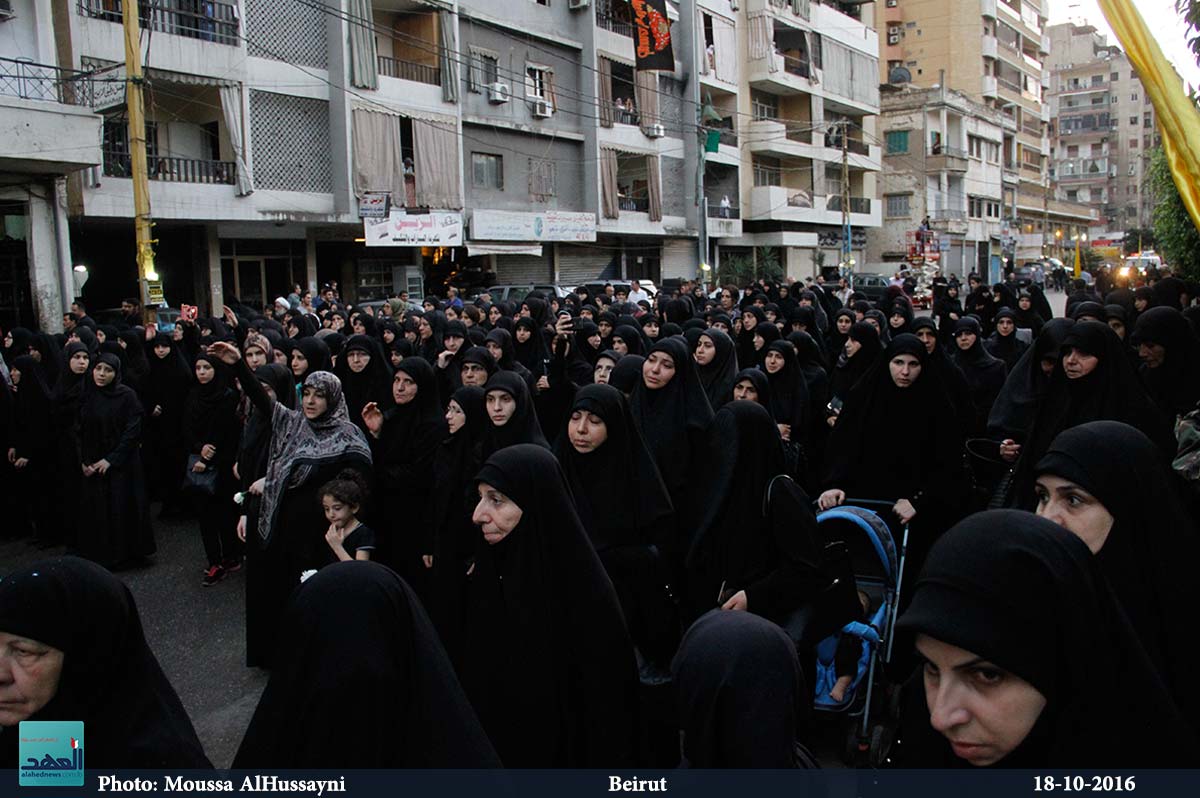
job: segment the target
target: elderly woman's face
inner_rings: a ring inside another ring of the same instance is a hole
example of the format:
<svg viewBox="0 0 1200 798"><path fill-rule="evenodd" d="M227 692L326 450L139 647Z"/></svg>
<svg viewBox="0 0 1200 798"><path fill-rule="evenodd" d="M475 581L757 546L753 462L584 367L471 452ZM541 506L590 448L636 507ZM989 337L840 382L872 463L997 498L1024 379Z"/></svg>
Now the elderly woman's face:
<svg viewBox="0 0 1200 798"><path fill-rule="evenodd" d="M994 765L1016 749L1033 728L1046 704L1046 698L1028 682L970 652L921 633L915 642L918 653L924 658L923 679L931 725L948 740L955 755L978 767Z"/></svg>
<svg viewBox="0 0 1200 798"><path fill-rule="evenodd" d="M394 402L398 405L402 406L408 404L416 398L418 391L418 386L414 379L405 371L397 371L394 376L392 390Z"/></svg>
<svg viewBox="0 0 1200 798"><path fill-rule="evenodd" d="M466 415L461 406L456 401L451 400L448 405L444 416L447 423L448 430L451 435L455 434L466 424Z"/></svg>
<svg viewBox="0 0 1200 798"><path fill-rule="evenodd" d="M60 650L35 640L0 631L0 727L11 727L29 718L41 709L56 695L63 667L64 653Z"/></svg>
<svg viewBox="0 0 1200 798"><path fill-rule="evenodd" d="M523 511L517 504L491 485L481 482L478 486L479 501L472 516L472 521L480 527L486 542L490 545L498 543L510 534L520 522Z"/></svg>

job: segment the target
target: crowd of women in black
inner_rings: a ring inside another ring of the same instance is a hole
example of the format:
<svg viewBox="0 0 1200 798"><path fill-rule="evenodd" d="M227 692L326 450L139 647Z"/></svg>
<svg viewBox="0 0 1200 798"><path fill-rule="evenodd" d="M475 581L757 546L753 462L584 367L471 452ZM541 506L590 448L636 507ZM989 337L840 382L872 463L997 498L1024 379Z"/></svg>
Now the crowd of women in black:
<svg viewBox="0 0 1200 798"><path fill-rule="evenodd" d="M1042 292L972 281L938 285L932 315L918 317L900 286L873 303L853 294L845 306L818 284L733 286L624 305L580 292L563 299L534 293L515 303L389 305L378 316L329 303L313 314L282 301L269 316L241 307L158 334L78 324L67 341L14 328L6 338L3 412L9 506L24 507L36 536L110 568L155 552L149 503L197 514L203 546L203 584L213 586L245 564L247 661L272 672L234 766L792 767L810 764L813 646L862 614L852 581L813 513L858 499L882 500L910 531L897 650L887 677L906 686L894 763L912 766L1183 766L1194 749L1200 697L1189 674L1197 650L1186 621L1185 571L1197 560L1196 484L1185 477L1177 434L1200 403L1196 286L1174 278L1100 298L1073 284L1065 317L1055 318ZM113 731L112 767L207 764L180 704L147 647L130 595L106 570L70 557L45 562L0 581L0 634L60 663L59 689L17 719L75 716ZM82 700L107 677L139 696L136 717ZM121 640L102 667L82 666L100 629ZM14 723L3 702L21 681L0 679L0 728ZM37 624L53 614L61 634Z"/></svg>

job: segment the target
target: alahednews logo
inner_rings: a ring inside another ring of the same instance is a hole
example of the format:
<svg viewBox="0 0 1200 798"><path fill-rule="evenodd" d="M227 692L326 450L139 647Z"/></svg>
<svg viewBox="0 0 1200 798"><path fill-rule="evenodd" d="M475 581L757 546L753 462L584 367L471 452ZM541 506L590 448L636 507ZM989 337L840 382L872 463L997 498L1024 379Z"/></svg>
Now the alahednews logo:
<svg viewBox="0 0 1200 798"><path fill-rule="evenodd" d="M42 786L47 787L84 786L84 724L80 721L21 721L18 733L19 741L19 786L30 787Z"/></svg>

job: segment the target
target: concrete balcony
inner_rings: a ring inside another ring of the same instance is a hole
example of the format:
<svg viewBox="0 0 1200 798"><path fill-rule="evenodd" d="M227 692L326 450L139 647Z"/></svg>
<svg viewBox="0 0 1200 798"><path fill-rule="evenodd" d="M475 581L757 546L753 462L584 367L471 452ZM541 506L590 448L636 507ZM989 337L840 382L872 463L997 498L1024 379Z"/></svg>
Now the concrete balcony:
<svg viewBox="0 0 1200 798"><path fill-rule="evenodd" d="M0 149L0 171L52 175L65 174L99 164L101 160L101 117L90 109L92 87L82 74L30 62L0 59L0 136L6 145Z"/></svg>
<svg viewBox="0 0 1200 798"><path fill-rule="evenodd" d="M945 171L953 173L965 174L968 170L969 162L967 152L950 147L941 146L928 150L926 161L926 172L938 172Z"/></svg>
<svg viewBox="0 0 1200 798"><path fill-rule="evenodd" d="M717 238L738 238L742 236L743 228L740 216L740 207L720 208L719 203L710 199L708 206L707 232L710 237Z"/></svg>
<svg viewBox="0 0 1200 798"><path fill-rule="evenodd" d="M999 98L997 77L989 75L984 75L981 79L981 95L985 98L997 99Z"/></svg>
<svg viewBox="0 0 1200 798"><path fill-rule="evenodd" d="M965 235L968 228L968 221L965 209L937 209L929 213L931 229L938 232L956 235Z"/></svg>
<svg viewBox="0 0 1200 798"><path fill-rule="evenodd" d="M982 57L996 59L998 56L998 41L994 35L984 35L982 38Z"/></svg>
<svg viewBox="0 0 1200 798"><path fill-rule="evenodd" d="M1048 90L1051 88L1051 77L1049 71L1043 71L1041 77L1040 81L1043 89Z"/></svg>
<svg viewBox="0 0 1200 798"><path fill-rule="evenodd" d="M773 53L767 58L750 60L748 67L748 81L751 87L779 95L812 94L821 94L809 78L812 68L810 64L787 58L782 53Z"/></svg>
<svg viewBox="0 0 1200 798"><path fill-rule="evenodd" d="M1039 43L1039 53L1045 55L1049 55L1051 51L1050 37L1048 33L1043 33L1040 38Z"/></svg>
<svg viewBox="0 0 1200 798"><path fill-rule="evenodd" d="M750 213L746 218L752 220L771 220L830 225L839 225L843 222L840 207L840 197L831 198L812 195L807 191L779 186L756 186L751 189ZM851 201L850 224L855 227L878 227L881 223L880 203L869 198L853 197ZM830 210L829 205L831 200L838 210Z"/></svg>
<svg viewBox="0 0 1200 798"><path fill-rule="evenodd" d="M985 18L996 19L997 13L997 0L981 0L981 15Z"/></svg>

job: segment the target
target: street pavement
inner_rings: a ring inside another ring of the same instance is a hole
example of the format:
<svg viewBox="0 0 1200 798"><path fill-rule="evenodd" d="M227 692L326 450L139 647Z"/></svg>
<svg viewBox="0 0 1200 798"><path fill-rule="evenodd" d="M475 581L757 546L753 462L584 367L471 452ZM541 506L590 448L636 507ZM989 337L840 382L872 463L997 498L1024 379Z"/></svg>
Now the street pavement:
<svg viewBox="0 0 1200 798"><path fill-rule="evenodd" d="M214 766L229 767L268 677L266 671L245 666L245 612L244 571L230 575L213 587L202 587L201 580L205 560L197 523L191 518L163 521L154 516L158 552L143 565L120 571L117 575L129 587L138 605L146 638L180 697ZM39 549L29 538L17 540L0 540L0 575L50 556L65 553L62 548ZM1056 315L1062 314L1066 295L1050 291L1047 295ZM836 756L820 747L819 757L827 766L836 764Z"/></svg>

